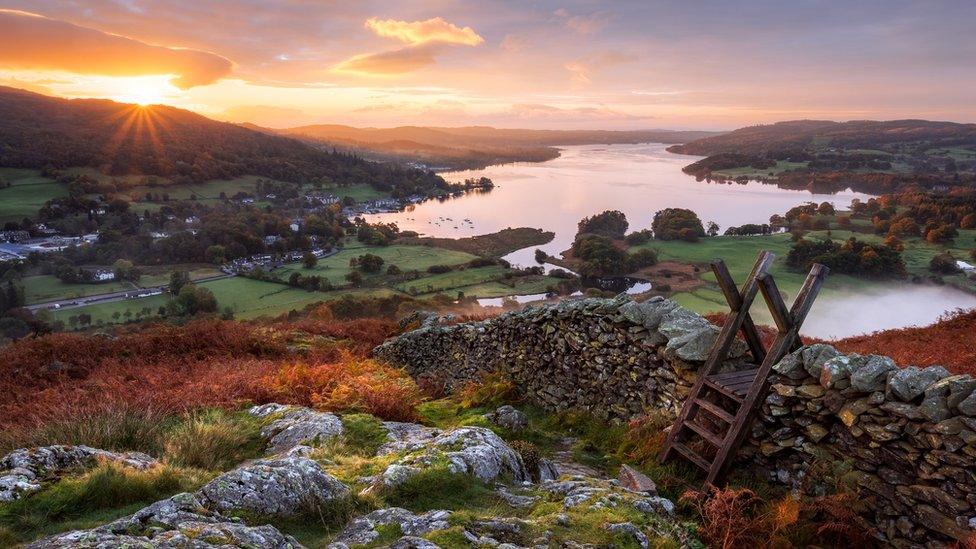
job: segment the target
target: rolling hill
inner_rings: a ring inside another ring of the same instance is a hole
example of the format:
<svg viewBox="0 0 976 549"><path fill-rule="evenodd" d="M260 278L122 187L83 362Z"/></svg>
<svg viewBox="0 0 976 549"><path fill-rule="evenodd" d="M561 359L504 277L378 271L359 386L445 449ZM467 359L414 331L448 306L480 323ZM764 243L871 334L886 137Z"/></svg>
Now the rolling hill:
<svg viewBox="0 0 976 549"><path fill-rule="evenodd" d="M407 126L391 128L359 128L341 125L312 125L273 131L281 134L301 138L323 146L330 146L362 154L378 156L383 159L421 161L435 166L457 168L480 168L488 165L518 161L544 161L558 157L559 153L555 147L573 145L659 142L657 143L681 143L689 140L718 135L714 132L657 130L623 131L502 129L483 126L460 127L456 128Z"/></svg>
<svg viewBox="0 0 976 549"><path fill-rule="evenodd" d="M373 183L396 186L398 180L441 179L426 172L376 164L350 155L327 152L296 139L256 131L233 124L215 121L189 111L161 105L144 107L105 100L56 98L8 87L0 87L0 166L16 168L39 168L93 167L111 175L136 174L164 176L176 183L199 182L251 174L292 182L306 182L323 179L337 183Z"/></svg>
<svg viewBox="0 0 976 549"><path fill-rule="evenodd" d="M746 127L725 134L707 137L672 146L668 150L675 153L706 156L723 153L756 154L777 151L817 148L856 149L870 149L894 145L903 146L919 145L927 148L955 146L976 146L976 124L966 124L920 120L866 121L839 122L811 120L798 120Z"/></svg>

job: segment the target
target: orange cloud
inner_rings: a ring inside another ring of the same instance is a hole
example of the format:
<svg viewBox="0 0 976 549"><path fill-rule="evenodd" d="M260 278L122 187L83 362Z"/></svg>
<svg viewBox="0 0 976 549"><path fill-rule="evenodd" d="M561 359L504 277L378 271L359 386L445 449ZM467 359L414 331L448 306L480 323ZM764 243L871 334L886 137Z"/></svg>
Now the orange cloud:
<svg viewBox="0 0 976 549"><path fill-rule="evenodd" d="M365 27L373 31L379 36L396 39L411 45L415 45L433 42L438 42L471 46L477 46L485 41L470 27L461 28L439 17L421 21L409 22L389 19L385 20L370 18L365 23Z"/></svg>
<svg viewBox="0 0 976 549"><path fill-rule="evenodd" d="M172 84L182 89L210 84L230 74L233 64L226 58L206 51L174 48L152 45L128 38L22 11L0 9L0 67L27 70L53 70L95 75L118 76L173 75Z"/></svg>

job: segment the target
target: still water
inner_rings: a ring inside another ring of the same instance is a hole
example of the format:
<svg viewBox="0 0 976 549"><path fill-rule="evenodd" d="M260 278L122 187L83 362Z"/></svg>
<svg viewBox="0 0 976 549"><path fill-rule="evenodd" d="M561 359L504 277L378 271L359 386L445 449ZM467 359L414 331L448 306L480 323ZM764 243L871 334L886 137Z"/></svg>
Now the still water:
<svg viewBox="0 0 976 549"><path fill-rule="evenodd" d="M543 163L520 163L492 166L487 169L441 173L449 182L487 175L497 187L489 193L473 193L443 201L430 201L413 206L402 212L370 216L371 221L395 221L402 230L413 230L425 235L455 238L490 233L509 227L534 227L556 232L555 240L539 248L554 256L570 247L581 218L610 209L620 210L626 214L631 231L649 228L654 212L667 207L688 208L698 213L703 222L714 221L723 228L746 223L765 223L772 214L782 214L791 207L806 201L831 202L838 207L847 207L853 198L868 199L869 195L850 192L828 195L782 189L757 182L738 184L696 182L694 178L682 172L681 168L701 158L668 153L664 144L571 146L563 148L559 158ZM506 258L518 265L534 265L533 247L515 253Z"/></svg>
<svg viewBox="0 0 976 549"><path fill-rule="evenodd" d="M787 190L754 181L745 184L698 182L680 170L700 157L670 154L661 143L631 145L595 145L563 147L561 157L544 163L519 163L440 174L452 181L484 176L491 178L497 187L489 193L470 193L459 198L421 203L400 212L369 216L370 221L396 222L402 230L411 230L430 236L458 238L494 232L509 227L533 227L555 232L555 239L546 245L518 250L505 258L517 265L536 265L533 255L537 247L554 256L570 247L581 218L612 208L625 212L632 231L649 228L654 212L667 207L681 207L696 211L704 222L715 221L723 230L729 226L767 222L770 216L807 201L831 202L838 208L847 208L854 197L865 201L871 196L850 191L829 195ZM833 289L825 291L806 323L804 332L813 337L844 337L878 330L931 323L948 310L976 307L976 297L954 289L901 284L879 285L868 294L848 295Z"/></svg>

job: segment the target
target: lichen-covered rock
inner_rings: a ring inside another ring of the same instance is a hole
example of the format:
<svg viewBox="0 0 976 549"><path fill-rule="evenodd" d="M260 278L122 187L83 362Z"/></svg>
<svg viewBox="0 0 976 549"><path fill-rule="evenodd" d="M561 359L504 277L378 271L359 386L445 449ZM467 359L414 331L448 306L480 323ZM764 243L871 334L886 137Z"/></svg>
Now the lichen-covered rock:
<svg viewBox="0 0 976 549"><path fill-rule="evenodd" d="M664 352L666 357L675 357L688 362L702 362L707 359L710 351L719 333L719 329L698 314L683 308L677 308L665 314L657 330L668 338ZM743 342L736 340L728 354L729 359L742 356L747 348Z"/></svg>
<svg viewBox="0 0 976 549"><path fill-rule="evenodd" d="M202 488L199 493L207 507L223 512L242 510L262 516L275 517L289 517L312 511L320 507L347 497L350 493L349 488L329 474L316 462L300 456L289 456L276 459L257 461L220 475Z"/></svg>
<svg viewBox="0 0 976 549"><path fill-rule="evenodd" d="M159 463L150 456L137 452L117 453L85 446L52 445L44 447L18 449L0 459L0 502L18 500L23 494L41 489L42 480L58 476L69 471L78 471L95 466L100 460L138 469L146 469Z"/></svg>
<svg viewBox="0 0 976 549"><path fill-rule="evenodd" d="M256 417L273 419L261 429L261 435L269 441L268 451L272 453L278 453L286 451L293 447L304 444L314 444L342 434L343 430L342 422L335 414L316 411L308 408L277 404L267 404L250 408L249 413Z"/></svg>
<svg viewBox="0 0 976 549"><path fill-rule="evenodd" d="M510 405L503 405L496 409L496 410L485 415L485 419L493 424L513 432L522 431L528 427L528 419L525 414Z"/></svg>
<svg viewBox="0 0 976 549"><path fill-rule="evenodd" d="M891 358L877 355L871 355L866 357L862 357L855 366L854 370L850 377L852 387L857 390L865 393L884 390L889 372L897 370L897 367Z"/></svg>
<svg viewBox="0 0 976 549"><path fill-rule="evenodd" d="M441 434L432 439L422 450L405 456L390 466L384 474L384 482L388 485L395 485L422 470L437 466L445 461L450 472L460 474L471 474L484 481L490 481L500 477L506 477L518 482L529 480L530 476L520 456L508 444L489 429L477 427L461 427Z"/></svg>
<svg viewBox="0 0 976 549"><path fill-rule="evenodd" d="M388 546L391 549L439 549L441 547L432 542L422 538L414 536L403 536Z"/></svg>
<svg viewBox="0 0 976 549"><path fill-rule="evenodd" d="M352 520L336 538L334 542L349 545L363 545L372 543L381 536L376 526L397 525L403 534L409 536L421 536L434 531L450 528L448 521L451 515L451 511L441 510L430 511L422 514L415 514L405 509L393 507L378 510Z"/></svg>
<svg viewBox="0 0 976 549"><path fill-rule="evenodd" d="M190 548L199 549L240 547L245 548L297 549L302 546L294 539L267 525L253 527L221 515L204 507L206 502L194 494L183 493L155 503L133 514L92 530L70 532L42 539L26 546L35 549L80 548L106 549L120 547L175 548Z"/></svg>
<svg viewBox="0 0 976 549"><path fill-rule="evenodd" d="M621 486L627 489L638 492L642 492L653 495L657 495L657 486L650 478L628 465L624 464L620 468L618 478Z"/></svg>
<svg viewBox="0 0 976 549"><path fill-rule="evenodd" d="M905 402L910 402L922 395L927 388L938 380L949 376L948 370L940 366L932 366L922 369L912 366L896 372L888 381L888 387L895 396Z"/></svg>
<svg viewBox="0 0 976 549"><path fill-rule="evenodd" d="M387 431L387 437L388 441L379 448L377 455L384 455L393 453L414 451L424 447L432 440L443 432L442 430L423 426L418 424L386 421L381 424Z"/></svg>

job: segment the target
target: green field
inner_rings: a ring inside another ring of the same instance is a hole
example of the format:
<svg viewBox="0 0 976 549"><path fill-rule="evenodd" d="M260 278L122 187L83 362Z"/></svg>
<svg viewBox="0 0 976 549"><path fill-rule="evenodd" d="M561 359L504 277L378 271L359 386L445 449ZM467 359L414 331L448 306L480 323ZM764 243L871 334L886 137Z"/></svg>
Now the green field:
<svg viewBox="0 0 976 549"><path fill-rule="evenodd" d="M389 194L378 190L367 184L360 184L356 185L339 187L328 187L323 189L323 191L334 195L340 198L350 197L359 202L364 202L389 197Z"/></svg>
<svg viewBox="0 0 976 549"><path fill-rule="evenodd" d="M777 161L776 165L769 168L759 169L750 166L720 170L716 170L712 172L712 176L733 179L744 177L751 179L755 179L774 176L785 171L803 168L807 166L807 162L799 162Z"/></svg>
<svg viewBox="0 0 976 549"><path fill-rule="evenodd" d="M26 217L36 217L39 209L46 201L56 198L67 196L67 187L51 179L40 176L38 170L0 168L0 177L12 184L9 188L0 189L0 224L10 221L20 221Z"/></svg>
<svg viewBox="0 0 976 549"><path fill-rule="evenodd" d="M415 270L424 271L434 265L459 265L471 261L475 256L462 252L423 246L413 246L397 245L369 247L353 240L347 240L345 248L335 255L320 260L314 268L308 270L300 263L287 264L274 272L286 280L294 271L306 276L316 275L327 279L335 286L343 286L348 284L344 277L352 270L349 265L349 260L368 253L384 258L383 272L364 276L367 283L372 279L382 278L389 264L395 264L404 272Z"/></svg>
<svg viewBox="0 0 976 549"><path fill-rule="evenodd" d="M670 260L703 266L701 277L706 284L692 292L677 293L673 297L681 304L699 312L727 311L724 297L718 289L714 276L708 267L708 263L715 258L723 259L735 279L741 283L751 270L756 258L761 251L768 250L777 255L771 271L779 288L790 302L802 284L805 274L787 270L786 259L792 244L790 235L785 233L765 236L720 237L703 239L696 243L680 241L654 241L634 247L656 249L662 261ZM905 249L902 256L909 274L924 277L929 276L929 262L936 255L950 249L958 259L966 260L970 249L976 246L976 230L961 230L951 246L931 244L918 237L904 239ZM831 274L825 283L823 295L827 296L835 292L867 289L876 282L840 274ZM863 241L874 243L883 243L884 237L872 233L852 232L834 228L829 238L840 242L854 236ZM971 292L976 292L976 285L961 275L944 277L947 283ZM752 311L758 320L770 320L764 304L754 304ZM807 238L828 238L826 230L809 232Z"/></svg>
<svg viewBox="0 0 976 549"><path fill-rule="evenodd" d="M94 284L72 284L63 282L54 275L39 275L26 277L22 281L24 287L25 299L26 304L34 304L42 302L77 298L132 289L133 285L127 283L112 281Z"/></svg>
<svg viewBox="0 0 976 549"><path fill-rule="evenodd" d="M943 148L935 148L927 150L925 154L936 156L947 156L955 160L976 160L976 151L969 149L957 147L945 147Z"/></svg>

